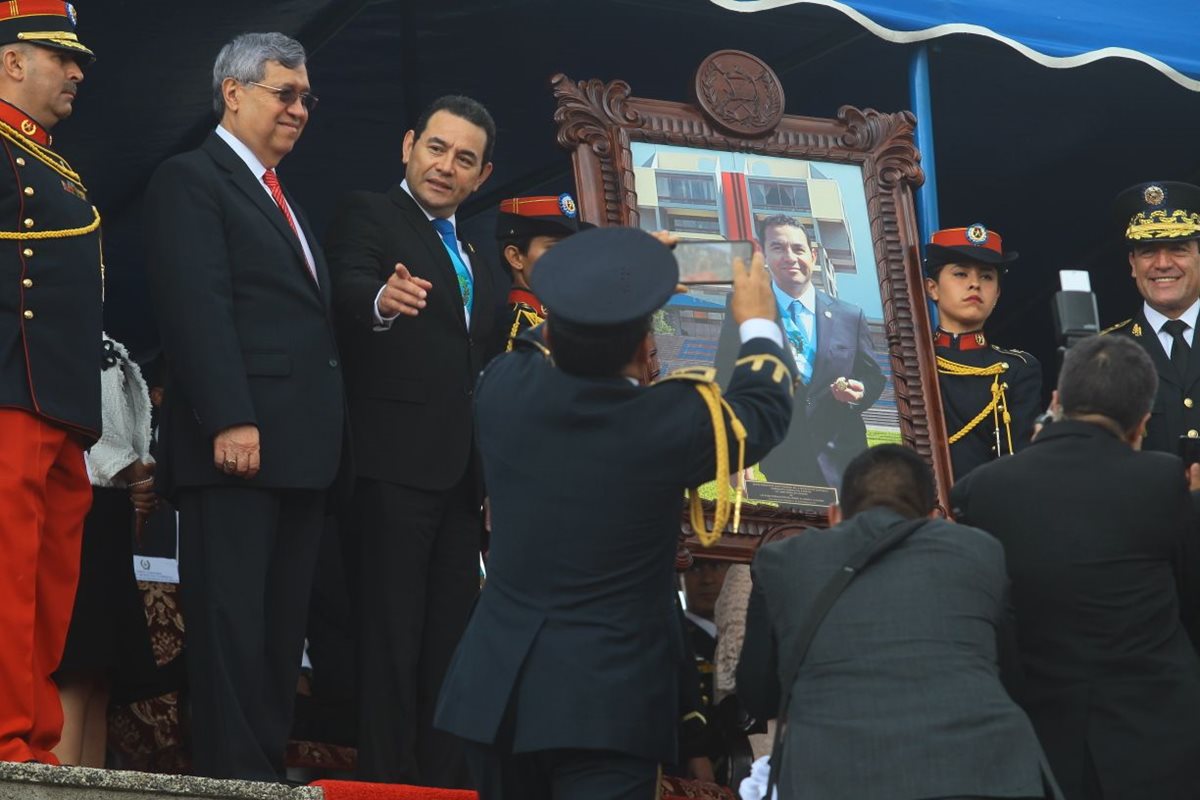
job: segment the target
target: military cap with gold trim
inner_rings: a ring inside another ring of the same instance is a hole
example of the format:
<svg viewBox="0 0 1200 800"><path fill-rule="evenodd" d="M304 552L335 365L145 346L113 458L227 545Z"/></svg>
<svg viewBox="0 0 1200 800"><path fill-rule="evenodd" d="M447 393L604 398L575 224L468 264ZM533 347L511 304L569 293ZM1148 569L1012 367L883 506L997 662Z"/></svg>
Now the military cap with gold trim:
<svg viewBox="0 0 1200 800"><path fill-rule="evenodd" d="M1118 227L1126 243L1130 245L1166 241L1182 241L1200 239L1200 187L1188 183L1171 181L1156 181L1134 185L1122 191L1114 202L1114 212Z"/></svg>
<svg viewBox="0 0 1200 800"><path fill-rule="evenodd" d="M514 197L500 201L496 230L496 238L501 241L528 236L556 236L565 237L594 226L579 220L577 205L569 193L557 195Z"/></svg>
<svg viewBox="0 0 1200 800"><path fill-rule="evenodd" d="M591 229L570 237L549 250L539 261L532 277L532 288L552 317L580 325L613 326L635 321L656 311L670 299L678 282L678 267L672 251L649 234L637 228L610 227Z"/></svg>
<svg viewBox="0 0 1200 800"><path fill-rule="evenodd" d="M966 227L942 229L933 233L930 242L926 247L925 267L928 274L935 269L950 263L960 263L964 261L972 261L1000 267L1017 259L1020 255L1015 251L1004 252L1002 237L979 222Z"/></svg>
<svg viewBox="0 0 1200 800"><path fill-rule="evenodd" d="M0 0L0 44L29 43L65 51L75 56L84 63L90 63L95 57L94 52L79 41L75 31L77 16L74 6L61 0Z"/></svg>

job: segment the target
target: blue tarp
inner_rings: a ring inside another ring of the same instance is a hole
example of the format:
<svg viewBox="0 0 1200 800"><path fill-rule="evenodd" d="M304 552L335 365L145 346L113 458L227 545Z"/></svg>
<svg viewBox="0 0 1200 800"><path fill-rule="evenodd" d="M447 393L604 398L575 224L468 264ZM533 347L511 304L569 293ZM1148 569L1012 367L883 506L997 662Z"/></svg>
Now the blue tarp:
<svg viewBox="0 0 1200 800"><path fill-rule="evenodd" d="M965 33L981 35L1002 41L1030 58L1049 67L1068 68L1115 56L1145 62L1189 89L1200 91L1200 0L1159 0L1147 4L1122 0L846 0L710 0L721 7L744 13L803 3L837 9L885 40L904 43L923 41L942 36Z"/></svg>

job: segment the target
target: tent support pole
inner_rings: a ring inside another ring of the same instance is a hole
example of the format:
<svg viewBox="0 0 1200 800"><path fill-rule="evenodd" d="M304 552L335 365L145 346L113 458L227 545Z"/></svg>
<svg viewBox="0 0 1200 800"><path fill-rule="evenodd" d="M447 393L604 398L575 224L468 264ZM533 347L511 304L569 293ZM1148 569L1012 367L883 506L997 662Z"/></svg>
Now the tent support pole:
<svg viewBox="0 0 1200 800"><path fill-rule="evenodd" d="M922 251L934 232L940 228L935 160L934 135L930 80L928 45L921 45L913 53L910 63L909 78L911 107L917 120L915 134L925 178L924 184L917 190L916 200Z"/></svg>

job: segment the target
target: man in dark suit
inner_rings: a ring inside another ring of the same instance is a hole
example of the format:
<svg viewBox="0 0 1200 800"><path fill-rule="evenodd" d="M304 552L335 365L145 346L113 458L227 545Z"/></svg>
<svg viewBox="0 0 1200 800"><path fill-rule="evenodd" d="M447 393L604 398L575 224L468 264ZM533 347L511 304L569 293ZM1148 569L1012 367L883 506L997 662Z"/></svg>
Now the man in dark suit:
<svg viewBox="0 0 1200 800"><path fill-rule="evenodd" d="M546 324L522 336L513 351L490 364L479 384L476 407L480 446L491 504L492 530L488 580L445 680L437 715L437 726L468 740L469 761L483 799L568 798L624 799L655 797L659 762L675 762L682 633L675 597L674 562L683 489L719 477L724 480L737 465L717 463L714 426L726 437L726 418L718 405L714 420L703 396L716 390L705 375L638 386L648 367L651 316L673 293L679 272L670 251L644 231L628 228L602 228L575 234L540 259L532 287L550 310ZM786 365L767 277L757 256L754 270L736 269L732 309L746 340L725 398L746 429L746 459L757 459L782 438L791 410L791 375Z"/></svg>
<svg viewBox="0 0 1200 800"><path fill-rule="evenodd" d="M744 645L737 673L738 694L751 714L765 719L778 715L782 676L795 675L781 752L777 751L780 797L854 798L858 800L901 800L1044 797L1042 756L1031 722L1006 693L1000 674L1008 585L1001 545L986 533L935 518L936 495L931 470L911 449L885 444L858 455L845 470L840 505L831 507L832 528L766 545L756 554ZM929 518L928 522L867 566L836 600L799 665L796 652L807 614L826 585L856 553L910 520Z"/></svg>
<svg viewBox="0 0 1200 800"><path fill-rule="evenodd" d="M296 202L280 186L274 169L295 145L314 107L301 44L280 33L241 35L222 49L214 67L215 106L221 122L199 149L166 160L152 178L145 200L151 286L169 372L161 424L160 481L180 511L181 590L187 633L194 768L203 775L272 780L280 778L299 670L308 601L329 488L337 475L343 445L344 395L330 307L330 278L316 239Z"/></svg>
<svg viewBox="0 0 1200 800"><path fill-rule="evenodd" d="M0 214L6 245L0 249L0 551L5 554L0 583L0 761L59 763L52 751L62 732L63 714L53 676L64 650L79 574L82 525L93 498L82 451L97 441L101 426L100 375L103 264L101 258L99 214L89 201L82 179L53 148L49 130L71 115L77 88L94 54L75 35L74 12L67 3L0 3Z"/></svg>
<svg viewBox="0 0 1200 800"><path fill-rule="evenodd" d="M957 519L991 532L1003 543L1010 575L1024 682L1014 696L1029 714L1069 800L1156 798L1175 800L1200 797L1200 662L1184 627L1197 616L1198 534L1182 462L1172 454L1138 451L1158 381L1149 355L1124 337L1104 336L1085 339L1066 353L1055 400L1062 418L1045 427L1027 450L976 469L953 487L950 499Z"/></svg>
<svg viewBox="0 0 1200 800"><path fill-rule="evenodd" d="M886 381L876 360L863 310L816 288L812 281L817 255L806 230L797 219L782 214L765 218L759 225L760 239L778 305L779 317L801 383L795 394L796 410L786 440L763 460L760 468L768 481L832 487L840 486L842 473L851 459L867 447L866 430L861 414L879 399ZM731 325L722 329L717 364L723 367L735 349L736 339Z"/></svg>
<svg viewBox="0 0 1200 800"><path fill-rule="evenodd" d="M1160 181L1135 185L1121 192L1115 202L1115 216L1128 251L1131 274L1145 303L1135 316L1104 331L1130 336L1151 356L1160 379L1142 449L1178 453L1179 437L1200 438L1200 357L1191 357L1200 306L1200 187L1187 183Z"/></svg>
<svg viewBox="0 0 1200 800"><path fill-rule="evenodd" d="M482 491L475 452L471 407L475 380L487 359L498 349L496 316L499 294L485 260L456 235L456 209L491 174L495 127L487 110L470 98L449 95L434 102L404 139L405 180L385 193L353 192L343 199L328 236L336 308L344 347L357 472L351 567L359 603L359 777L366 780L456 787L466 779L459 748L452 738L432 730L432 714L441 682L478 590Z"/></svg>

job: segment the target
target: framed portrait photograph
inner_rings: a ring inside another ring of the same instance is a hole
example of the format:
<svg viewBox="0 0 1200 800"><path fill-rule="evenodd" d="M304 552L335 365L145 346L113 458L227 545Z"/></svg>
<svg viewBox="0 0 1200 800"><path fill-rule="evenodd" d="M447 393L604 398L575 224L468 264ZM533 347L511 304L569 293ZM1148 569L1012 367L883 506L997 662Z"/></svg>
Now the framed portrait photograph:
<svg viewBox="0 0 1200 800"><path fill-rule="evenodd" d="M868 447L891 442L912 447L931 463L944 507L950 484L949 458L917 247L912 191L923 179L913 138L913 115L842 107L834 120L783 115L783 89L768 66L750 54L722 50L708 57L697 70L693 103L632 97L627 83L554 77L559 143L572 152L582 218L599 225L636 225L648 231L668 230L685 242L748 242L763 255L777 303L781 336L798 374L791 427L783 443L737 478L744 491L741 521L717 545L725 557L746 561L761 542L827 521L827 506L838 501L842 473L851 459ZM683 367L715 367L718 382L726 382L740 341L728 308L731 285L695 283L655 315L654 330L662 375ZM713 497L716 485L701 487L701 496Z"/></svg>

